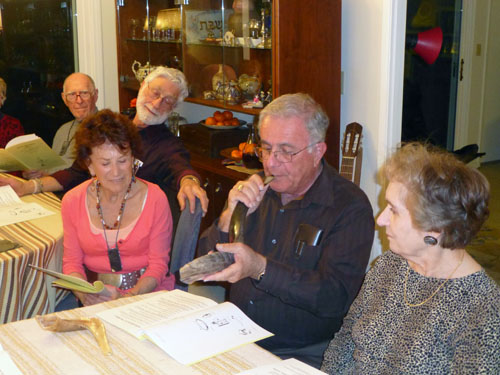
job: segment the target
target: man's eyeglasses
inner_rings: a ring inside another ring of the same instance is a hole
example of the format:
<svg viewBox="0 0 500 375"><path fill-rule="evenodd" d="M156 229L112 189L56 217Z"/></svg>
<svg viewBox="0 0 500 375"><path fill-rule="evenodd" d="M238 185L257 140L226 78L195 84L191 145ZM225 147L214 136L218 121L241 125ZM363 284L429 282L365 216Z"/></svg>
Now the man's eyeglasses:
<svg viewBox="0 0 500 375"><path fill-rule="evenodd" d="M168 104L169 106L173 106L175 105L177 101L177 97L169 95L166 95L162 96L161 92L157 89L151 87L148 82L148 86L149 96L153 101L155 101L161 98L162 104Z"/></svg>
<svg viewBox="0 0 500 375"><path fill-rule="evenodd" d="M75 102L78 96L79 98L80 96L81 100L87 100L90 98L93 93L94 92L86 91L81 91L77 92L73 92L65 93L65 96L68 102Z"/></svg>
<svg viewBox="0 0 500 375"><path fill-rule="evenodd" d="M279 151L272 151L272 149L260 147L257 147L256 150L257 155L261 161L263 161L269 158L272 153L276 160L281 163L288 163L292 161L294 156L311 147L315 145L320 142L316 142L307 146L302 149L295 152Z"/></svg>

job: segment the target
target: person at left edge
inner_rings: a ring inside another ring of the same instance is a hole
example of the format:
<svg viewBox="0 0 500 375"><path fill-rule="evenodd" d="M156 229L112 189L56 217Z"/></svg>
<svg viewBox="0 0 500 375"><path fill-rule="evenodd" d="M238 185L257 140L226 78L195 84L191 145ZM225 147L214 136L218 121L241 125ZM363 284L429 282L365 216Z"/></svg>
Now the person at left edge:
<svg viewBox="0 0 500 375"><path fill-rule="evenodd" d="M143 167L138 170L138 177L157 184L165 191L172 191L177 192L177 198L181 211L185 206L185 199L189 199L191 212L194 212L196 196L200 199L202 210L206 212L208 205L208 200L205 190L200 186L199 175L192 168L189 161L189 154L180 140L171 133L164 124L168 116L175 108L188 94L187 84L184 74L176 69L164 67L157 67L142 82L137 99L137 113L133 121L138 129L143 145ZM19 196L44 191L67 191L89 178L88 172L80 167L76 162L72 167L41 178L24 182L12 178L0 177L0 185L10 184Z"/></svg>
<svg viewBox="0 0 500 375"><path fill-rule="evenodd" d="M126 117L107 110L103 110L83 121L75 136L78 163L89 171L92 177L68 192L62 200L62 213L64 232L63 273L87 280L86 269L97 274L97 279L103 281L106 287L104 291L98 294L74 292L83 305L90 305L121 297L147 293L152 291L173 289L173 275L167 275L172 229L172 220L167 198L161 189L156 185L134 176L138 167L135 162L140 155L141 149L141 140L136 126Z"/></svg>
<svg viewBox="0 0 500 375"><path fill-rule="evenodd" d="M4 113L0 112L0 148L5 148L6 144L12 139L16 137L24 134L24 130L19 120ZM7 92L7 85L5 81L0 77L0 109L4 103L7 98L6 94Z"/></svg>

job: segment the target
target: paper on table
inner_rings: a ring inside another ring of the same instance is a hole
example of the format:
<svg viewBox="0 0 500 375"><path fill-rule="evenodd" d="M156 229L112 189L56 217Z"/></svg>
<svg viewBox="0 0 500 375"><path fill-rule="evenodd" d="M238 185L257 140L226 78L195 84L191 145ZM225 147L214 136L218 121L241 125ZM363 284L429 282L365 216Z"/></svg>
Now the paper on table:
<svg viewBox="0 0 500 375"><path fill-rule="evenodd" d="M4 186L0 186L0 207L7 206L15 204L22 204L22 202L10 185L6 185Z"/></svg>
<svg viewBox="0 0 500 375"><path fill-rule="evenodd" d="M253 369L238 373L237 375L328 375L321 371L320 371L315 368L293 358L291 358L280 362L258 367Z"/></svg>
<svg viewBox="0 0 500 375"><path fill-rule="evenodd" d="M31 220L55 214L55 213L42 207L36 203L28 203L22 202L14 191L8 184L4 186L0 186L0 226Z"/></svg>
<svg viewBox="0 0 500 375"><path fill-rule="evenodd" d="M238 308L228 301L218 305L180 317L163 325L156 325L144 331L145 335L172 357L182 364L189 365L246 344L252 343L273 335L259 326L250 319Z"/></svg>
<svg viewBox="0 0 500 375"><path fill-rule="evenodd" d="M2 346L0 344L0 375L22 375L21 371L18 368L12 360L8 353L4 350Z"/></svg>
<svg viewBox="0 0 500 375"><path fill-rule="evenodd" d="M175 318L183 316L192 311L197 311L212 306L217 305L217 303L209 299L191 294L178 290L174 290L169 292L161 293L156 296L122 306L97 313L100 318L113 325L140 339L144 339L143 330L153 325L165 323Z"/></svg>

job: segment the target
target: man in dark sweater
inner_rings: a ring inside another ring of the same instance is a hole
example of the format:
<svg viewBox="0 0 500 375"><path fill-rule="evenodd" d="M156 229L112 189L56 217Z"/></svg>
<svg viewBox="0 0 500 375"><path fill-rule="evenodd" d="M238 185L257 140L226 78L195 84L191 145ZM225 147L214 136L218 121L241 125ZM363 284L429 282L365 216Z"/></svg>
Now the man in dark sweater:
<svg viewBox="0 0 500 375"><path fill-rule="evenodd" d="M258 174L236 184L229 194L226 208L215 222L201 237L199 246L200 252L207 252L214 249L234 253L235 263L218 273L206 277L204 281L227 281L231 283L229 299L258 324L276 335L258 344L283 358L294 357L319 368L323 353L334 334L340 328L342 320L358 291L363 280L369 258L374 232L374 223L372 209L366 195L355 185L340 176L323 158L327 146L324 141L329 122L321 107L307 94L289 94L277 98L259 114L259 131L261 146L258 150L266 175L274 175L274 180L267 186ZM243 231L245 243L227 243L230 220L237 202L243 202L249 209Z"/></svg>
<svg viewBox="0 0 500 375"><path fill-rule="evenodd" d="M190 207L194 210L196 197L200 198L202 209L206 212L208 204L208 200L205 190L201 188L198 174L192 168L189 161L189 154L180 140L171 133L164 124L168 116L172 111L188 94L186 81L183 73L175 69L163 67L158 67L145 78L141 85L137 100L137 113L133 121L139 129L143 144L144 153L142 158L143 166L137 171L137 176L144 179L157 184L164 190L176 190L180 209L184 209L186 197L190 202ZM75 163L72 167L55 173L51 175L23 182L15 179L0 177L0 185L10 184L19 196L44 191L67 191L89 178L88 171L82 169Z"/></svg>

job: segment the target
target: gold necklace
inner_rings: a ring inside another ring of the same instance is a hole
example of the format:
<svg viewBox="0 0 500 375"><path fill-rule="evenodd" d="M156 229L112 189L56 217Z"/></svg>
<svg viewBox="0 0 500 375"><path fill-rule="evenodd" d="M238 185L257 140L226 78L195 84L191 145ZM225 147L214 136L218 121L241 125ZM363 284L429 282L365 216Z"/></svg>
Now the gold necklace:
<svg viewBox="0 0 500 375"><path fill-rule="evenodd" d="M438 287L428 298L421 302L416 304L412 304L408 302L407 297L407 284L410 267L408 263L408 268L405 276L404 287L404 298L405 304L411 307L416 307L420 306L424 304L434 297L437 293L450 279L453 275L458 269L462 263L464 258L465 253L465 249L460 260L460 261L453 271L451 273Z"/></svg>

